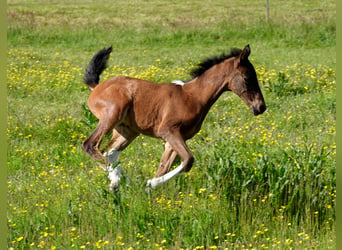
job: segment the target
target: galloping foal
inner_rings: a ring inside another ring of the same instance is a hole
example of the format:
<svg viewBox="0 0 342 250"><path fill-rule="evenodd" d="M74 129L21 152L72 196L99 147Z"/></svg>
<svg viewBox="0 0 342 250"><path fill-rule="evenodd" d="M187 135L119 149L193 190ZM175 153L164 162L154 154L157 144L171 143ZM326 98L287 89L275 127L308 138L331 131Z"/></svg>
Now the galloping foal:
<svg viewBox="0 0 342 250"><path fill-rule="evenodd" d="M201 62L191 73L193 79L183 84L158 84L143 80L122 76L117 76L104 81L99 85L99 76L106 67L106 63L113 48L101 49L91 60L84 75L84 81L92 91L88 100L88 105L91 111L99 120L97 127L87 140L82 144L82 149L95 160L104 160L108 165L109 177L111 181L110 188L115 190L118 186L121 174L121 167L113 168L119 154L123 150L140 134L151 136L165 141L165 150L163 154L155 177L147 182L152 188L156 187L176 176L183 171L188 172L193 165L194 159L185 142L191 138L200 130L202 123L210 108L223 92L231 91L238 95L251 109L255 115L261 114L267 109L258 82L255 70L248 58L250 54L250 48L248 44L243 50L234 48L229 54L211 58ZM99 147L104 136L112 131L112 137L105 149L100 152ZM181 158L181 164L172 171L170 169L177 155Z"/></svg>

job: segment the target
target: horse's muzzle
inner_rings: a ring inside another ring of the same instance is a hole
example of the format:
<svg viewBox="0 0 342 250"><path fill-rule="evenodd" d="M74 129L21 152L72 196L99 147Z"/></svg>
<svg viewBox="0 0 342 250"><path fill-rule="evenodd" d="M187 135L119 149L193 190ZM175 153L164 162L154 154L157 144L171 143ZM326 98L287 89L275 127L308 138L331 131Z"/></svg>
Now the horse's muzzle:
<svg viewBox="0 0 342 250"><path fill-rule="evenodd" d="M260 114L264 113L265 109L266 111L266 105L264 104L263 104L256 106L256 105L254 106L253 104L252 108L253 114L256 116Z"/></svg>

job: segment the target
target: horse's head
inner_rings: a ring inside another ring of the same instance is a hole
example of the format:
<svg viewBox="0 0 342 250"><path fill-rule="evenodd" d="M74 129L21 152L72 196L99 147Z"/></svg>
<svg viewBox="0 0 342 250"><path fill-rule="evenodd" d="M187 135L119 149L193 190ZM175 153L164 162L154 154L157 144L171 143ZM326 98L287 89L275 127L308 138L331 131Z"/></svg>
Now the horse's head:
<svg viewBox="0 0 342 250"><path fill-rule="evenodd" d="M248 59L248 57L250 54L250 48L248 44L234 59L234 70L231 76L230 80L228 84L228 88L240 97L253 111L254 115L258 115L263 113L266 109L266 107L264 99L258 83L257 75L253 66Z"/></svg>

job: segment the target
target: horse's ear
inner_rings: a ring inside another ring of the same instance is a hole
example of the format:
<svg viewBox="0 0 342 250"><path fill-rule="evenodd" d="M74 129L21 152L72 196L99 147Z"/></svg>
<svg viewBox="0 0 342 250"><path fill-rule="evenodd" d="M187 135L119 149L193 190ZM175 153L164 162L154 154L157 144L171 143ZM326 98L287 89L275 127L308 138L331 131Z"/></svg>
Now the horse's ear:
<svg viewBox="0 0 342 250"><path fill-rule="evenodd" d="M246 45L240 54L240 61L242 61L247 60L249 56L251 51L250 48L249 44L247 45Z"/></svg>
<svg viewBox="0 0 342 250"><path fill-rule="evenodd" d="M251 51L250 48L249 44L247 45L246 45L242 51L240 53L236 59L235 63L238 65L239 64L242 62L247 60L249 56Z"/></svg>

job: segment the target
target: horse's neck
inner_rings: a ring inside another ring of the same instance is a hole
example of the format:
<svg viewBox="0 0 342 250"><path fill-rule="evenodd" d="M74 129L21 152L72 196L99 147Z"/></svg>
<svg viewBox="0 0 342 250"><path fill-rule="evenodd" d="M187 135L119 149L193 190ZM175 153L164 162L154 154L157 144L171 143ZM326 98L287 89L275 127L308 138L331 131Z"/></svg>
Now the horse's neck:
<svg viewBox="0 0 342 250"><path fill-rule="evenodd" d="M203 108L208 109L212 106L224 91L227 90L226 83L226 78L224 74L215 74L214 70L210 71L212 72L207 72L203 75L194 79L185 85L184 84L184 89L191 95L193 99L203 106Z"/></svg>

